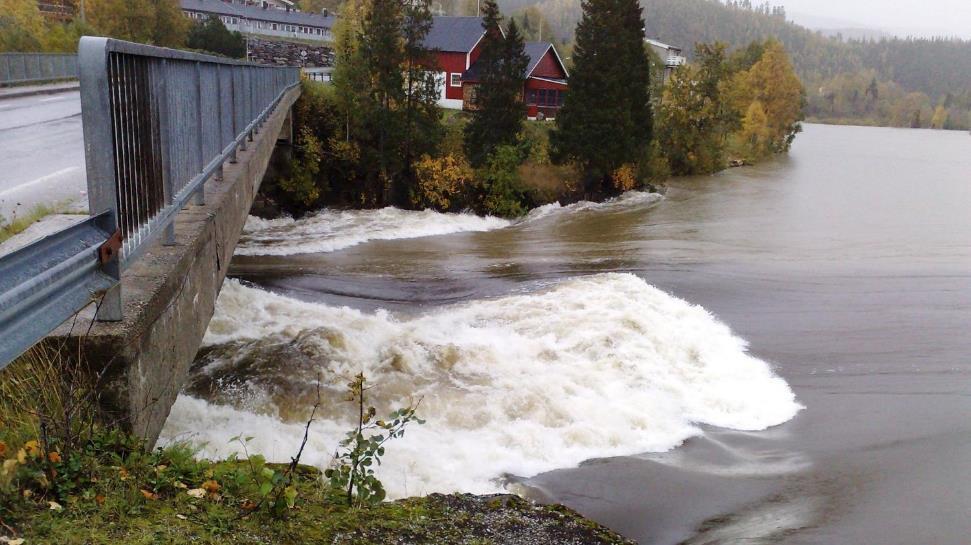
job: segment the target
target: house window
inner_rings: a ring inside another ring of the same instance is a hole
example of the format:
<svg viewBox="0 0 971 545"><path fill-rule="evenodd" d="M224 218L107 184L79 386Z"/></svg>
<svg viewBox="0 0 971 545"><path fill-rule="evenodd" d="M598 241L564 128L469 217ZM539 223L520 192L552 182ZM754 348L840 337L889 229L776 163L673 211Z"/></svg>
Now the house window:
<svg viewBox="0 0 971 545"><path fill-rule="evenodd" d="M461 87L462 83L461 77L461 73L450 73L450 87Z"/></svg>
<svg viewBox="0 0 971 545"><path fill-rule="evenodd" d="M542 89L538 91L538 100L537 104L540 106L546 106L547 104L547 90L543 89Z"/></svg>
<svg viewBox="0 0 971 545"><path fill-rule="evenodd" d="M530 105L534 105L536 104L537 96L536 90L530 90L528 91L527 98L527 104Z"/></svg>
<svg viewBox="0 0 971 545"><path fill-rule="evenodd" d="M277 25L276 23L272 23L271 26L272 30L277 30Z"/></svg>

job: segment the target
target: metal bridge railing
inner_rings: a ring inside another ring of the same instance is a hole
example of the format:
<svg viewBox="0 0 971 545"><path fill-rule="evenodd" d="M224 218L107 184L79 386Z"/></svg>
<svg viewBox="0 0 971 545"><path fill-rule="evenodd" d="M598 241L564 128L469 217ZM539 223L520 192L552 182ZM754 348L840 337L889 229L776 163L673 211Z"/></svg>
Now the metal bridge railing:
<svg viewBox="0 0 971 545"><path fill-rule="evenodd" d="M112 210L120 232L121 270L131 264L160 233L167 230L166 243L174 242L173 219L193 196L200 205L204 201L203 184L252 137L253 131L267 118L286 91L300 83L299 68L266 67L228 59L101 38L84 37L80 44L82 118L86 153L89 207L92 215ZM109 320L121 319L120 297L114 292L103 302L100 317Z"/></svg>
<svg viewBox="0 0 971 545"><path fill-rule="evenodd" d="M51 81L78 78L78 57L74 54L44 53L0 53L0 85L16 84Z"/></svg>
<svg viewBox="0 0 971 545"><path fill-rule="evenodd" d="M164 235L163 243L174 243L173 223L178 212L192 200L204 203L204 182L219 172L226 161L232 162L288 91L300 83L299 68L266 67L227 59L101 38L82 37L79 47L80 86L90 219L0 258L0 369L90 302L101 298L97 315L100 320L121 320L120 272L135 262L150 244Z"/></svg>

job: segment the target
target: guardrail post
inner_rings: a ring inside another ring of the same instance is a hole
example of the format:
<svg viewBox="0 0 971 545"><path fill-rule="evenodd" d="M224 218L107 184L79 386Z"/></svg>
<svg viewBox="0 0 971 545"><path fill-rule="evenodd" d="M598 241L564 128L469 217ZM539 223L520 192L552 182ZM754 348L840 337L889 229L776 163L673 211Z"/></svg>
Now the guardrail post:
<svg viewBox="0 0 971 545"><path fill-rule="evenodd" d="M165 76L169 62L165 59L161 59L160 78L158 76L160 97L158 102L159 108L159 128L162 171L164 204L168 207L172 206L174 199L174 191L172 167L169 155L171 106L169 97L167 80ZM162 244L168 246L176 245L175 234L175 225L172 221L165 229Z"/></svg>
<svg viewBox="0 0 971 545"><path fill-rule="evenodd" d="M195 80L197 107L197 133L198 143L197 147L199 171L201 172L206 166L204 147L203 112L202 114L203 103L202 84L201 63L197 61L195 64L195 72L196 76ZM199 189L194 195L194 204L200 206L205 205L205 183L199 185Z"/></svg>
<svg viewBox="0 0 971 545"><path fill-rule="evenodd" d="M118 232L119 224L116 178L116 162L113 132L108 69L109 57L106 38L83 37L79 44L80 91L82 107L82 121L90 216L96 216L105 212L111 212L107 225L110 232ZM120 283L106 292L99 307L96 319L100 321L120 321L122 317L122 297ZM103 267L103 271L113 279L120 280L120 258L116 258Z"/></svg>

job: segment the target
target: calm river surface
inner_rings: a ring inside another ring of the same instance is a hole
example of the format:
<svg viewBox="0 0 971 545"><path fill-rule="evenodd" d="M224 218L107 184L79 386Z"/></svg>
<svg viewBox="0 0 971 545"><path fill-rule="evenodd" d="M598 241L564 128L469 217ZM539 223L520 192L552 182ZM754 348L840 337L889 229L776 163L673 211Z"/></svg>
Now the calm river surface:
<svg viewBox="0 0 971 545"><path fill-rule="evenodd" d="M269 436L254 448L284 460L299 440L314 377L342 379L363 367L375 382L378 407L399 405L418 392L429 422L390 450L385 477L396 495L463 489L482 493L509 487L536 498L564 503L642 543L966 544L971 537L971 137L964 133L809 125L797 139L789 157L757 167L733 169L711 177L672 180L663 199L636 193L609 204L543 208L520 222L399 211L327 212L309 220L251 221L233 264L234 281L225 286L193 384L177 403L163 436L207 440L213 454L225 454L227 438L246 430ZM339 401L332 402L315 432L316 463L326 464L347 421Z"/></svg>

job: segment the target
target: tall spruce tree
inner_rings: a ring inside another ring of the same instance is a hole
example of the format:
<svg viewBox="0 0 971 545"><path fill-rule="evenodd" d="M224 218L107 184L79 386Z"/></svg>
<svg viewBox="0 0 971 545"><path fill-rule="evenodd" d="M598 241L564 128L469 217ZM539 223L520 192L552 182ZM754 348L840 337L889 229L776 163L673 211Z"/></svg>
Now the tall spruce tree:
<svg viewBox="0 0 971 545"><path fill-rule="evenodd" d="M471 164L476 167L485 164L491 154L500 146L514 144L521 130L525 112L522 96L526 70L529 60L525 53L523 40L515 21L511 21L505 37L501 29L502 17L494 0L487 0L484 6L483 27L485 31L477 64L479 83L477 93L478 106L465 130L465 149Z"/></svg>
<svg viewBox="0 0 971 545"><path fill-rule="evenodd" d="M574 63L564 104L557 116L557 127L551 136L554 158L561 162L574 162L582 170L588 195L600 195L611 192L610 176L621 166L646 160L653 131L653 118L650 102L650 65L643 38L644 21L637 0L583 0L583 15L576 31L576 43L573 54Z"/></svg>
<svg viewBox="0 0 971 545"><path fill-rule="evenodd" d="M403 160L405 175L397 182L393 197L396 204L403 205L409 202L408 194L414 180L413 169L414 162L423 154L435 154L443 135L443 128L441 122L441 112L437 105L440 89L434 71L428 68L436 65L435 57L425 44L425 40L433 25L433 20L430 9L430 0L411 0L405 2L402 33L405 65L404 74L405 80L404 125Z"/></svg>
<svg viewBox="0 0 971 545"><path fill-rule="evenodd" d="M373 0L365 16L361 38L361 56L367 70L369 86L368 92L370 104L365 107L363 113L366 117L366 133L369 137L368 145L362 146L362 159L376 165L378 170L367 173L370 198L384 203L389 200L392 181L402 170L402 163L399 151L404 125L400 107L406 98L403 69L405 61L401 40L403 17L401 0Z"/></svg>

